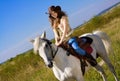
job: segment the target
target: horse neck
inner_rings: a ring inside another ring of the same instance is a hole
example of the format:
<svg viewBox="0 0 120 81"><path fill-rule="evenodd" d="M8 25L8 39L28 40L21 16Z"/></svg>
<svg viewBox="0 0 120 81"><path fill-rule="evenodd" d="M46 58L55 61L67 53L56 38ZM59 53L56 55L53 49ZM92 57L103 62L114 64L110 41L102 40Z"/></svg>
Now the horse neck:
<svg viewBox="0 0 120 81"><path fill-rule="evenodd" d="M54 51L53 49L54 53L56 52L55 58L54 56L54 62L57 64L61 64L62 62L62 65L65 61L65 59L67 59L66 51L60 47L57 47L57 46L53 44L53 46L52 44ZM56 51L58 49L57 53Z"/></svg>

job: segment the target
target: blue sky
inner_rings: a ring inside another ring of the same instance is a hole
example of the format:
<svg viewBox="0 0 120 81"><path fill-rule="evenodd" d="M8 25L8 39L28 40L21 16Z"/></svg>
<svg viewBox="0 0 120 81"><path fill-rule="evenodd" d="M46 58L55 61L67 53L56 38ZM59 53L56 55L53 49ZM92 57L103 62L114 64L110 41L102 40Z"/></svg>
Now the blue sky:
<svg viewBox="0 0 120 81"><path fill-rule="evenodd" d="M53 33L51 29L50 24L48 20L48 15L45 14L45 12L47 12L49 6L54 5L59 5L63 8L61 9L66 12L68 16L71 27L74 28L79 25L83 23L91 18L96 15L103 10L113 5L118 2L120 2L120 0L0 0L0 63L12 57L15 57L16 55L26 51L32 48L32 44L29 43L29 39L36 37L38 35L42 34L43 31L47 31L47 37L50 39L54 37Z"/></svg>

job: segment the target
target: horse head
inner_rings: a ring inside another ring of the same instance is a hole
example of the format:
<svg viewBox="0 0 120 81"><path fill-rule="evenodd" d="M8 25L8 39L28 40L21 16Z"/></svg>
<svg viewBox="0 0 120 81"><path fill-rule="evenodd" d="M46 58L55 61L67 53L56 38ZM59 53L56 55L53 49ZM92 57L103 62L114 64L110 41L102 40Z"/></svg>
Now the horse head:
<svg viewBox="0 0 120 81"><path fill-rule="evenodd" d="M40 58L41 56L47 66L51 68L53 65L52 61L53 59L53 52L51 44L53 44L47 39L46 38L46 33L45 32L40 36L42 37L39 36L34 39L31 40L31 41L33 45L33 49L35 54L37 54L37 52L40 56Z"/></svg>

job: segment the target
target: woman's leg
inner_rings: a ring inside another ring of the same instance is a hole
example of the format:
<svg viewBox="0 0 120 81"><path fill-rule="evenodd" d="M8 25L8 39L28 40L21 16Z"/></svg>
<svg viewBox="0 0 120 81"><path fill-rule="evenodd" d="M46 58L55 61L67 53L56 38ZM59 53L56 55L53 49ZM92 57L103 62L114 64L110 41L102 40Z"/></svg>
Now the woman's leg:
<svg viewBox="0 0 120 81"><path fill-rule="evenodd" d="M77 53L81 55L85 55L86 54L85 50L81 49L78 44L78 42L77 42L75 37L74 37L70 39L69 39L68 43Z"/></svg>
<svg viewBox="0 0 120 81"><path fill-rule="evenodd" d="M72 46L73 49L80 55L85 56L87 61L93 66L96 66L97 65L97 61L92 57L93 56L89 54L88 55L86 51L79 47L78 42L77 42L75 37L74 37L70 39L69 39L68 43L71 47Z"/></svg>

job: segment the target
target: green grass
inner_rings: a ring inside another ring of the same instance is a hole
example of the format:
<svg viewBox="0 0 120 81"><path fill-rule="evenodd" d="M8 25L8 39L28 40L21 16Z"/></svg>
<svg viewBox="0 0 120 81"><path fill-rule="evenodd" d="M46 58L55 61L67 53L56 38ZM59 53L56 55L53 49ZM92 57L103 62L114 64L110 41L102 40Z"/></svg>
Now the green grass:
<svg viewBox="0 0 120 81"><path fill-rule="evenodd" d="M18 55L14 58L9 59L9 60L2 64L0 64L0 81L58 81L54 76L52 70L47 68L44 64L42 59L37 55L33 54L33 50L30 50L22 54ZM93 17L90 21L85 23L85 24L81 26L76 28L74 34L76 36L80 35L84 33L91 32L95 30L101 30L107 33L110 37L112 41L112 45L114 50L114 54L109 55L110 59L112 63L115 67L116 72L119 78L120 78L120 53L120 33L120 6L117 7L106 13L101 15L102 16L97 16ZM85 81L103 81L102 78L99 73L95 71L95 70L91 68L85 75ZM114 79L111 73L106 65L104 63L103 67L107 75L107 77L108 81L114 81Z"/></svg>
<svg viewBox="0 0 120 81"><path fill-rule="evenodd" d="M53 80L55 79L56 81L55 77L50 77L54 75L53 74L50 69L47 68L44 64L41 58L37 55L33 54L33 50L31 50L27 52L19 55L14 58L12 58L5 63L0 66L0 81L46 81ZM48 72L47 73L47 74L44 73ZM46 78L47 78L49 79L47 80Z"/></svg>
<svg viewBox="0 0 120 81"><path fill-rule="evenodd" d="M110 37L112 41L113 51L114 49L114 54L109 55L109 57L111 61L115 68L117 74L120 79L120 69L119 71L120 65L120 57L119 52L120 54L120 48L119 50L120 46L120 35L119 37L120 33L120 25L119 21L120 23L120 18L116 18L114 19L110 22L106 24L105 24L103 28L101 28L99 29L105 32L107 32L107 33ZM90 78L90 81L103 81L99 73L98 73L94 70L92 69L85 75L86 81L89 81ZM113 76L106 65L104 63L103 67L107 75L107 77L108 81L114 81L114 77Z"/></svg>

